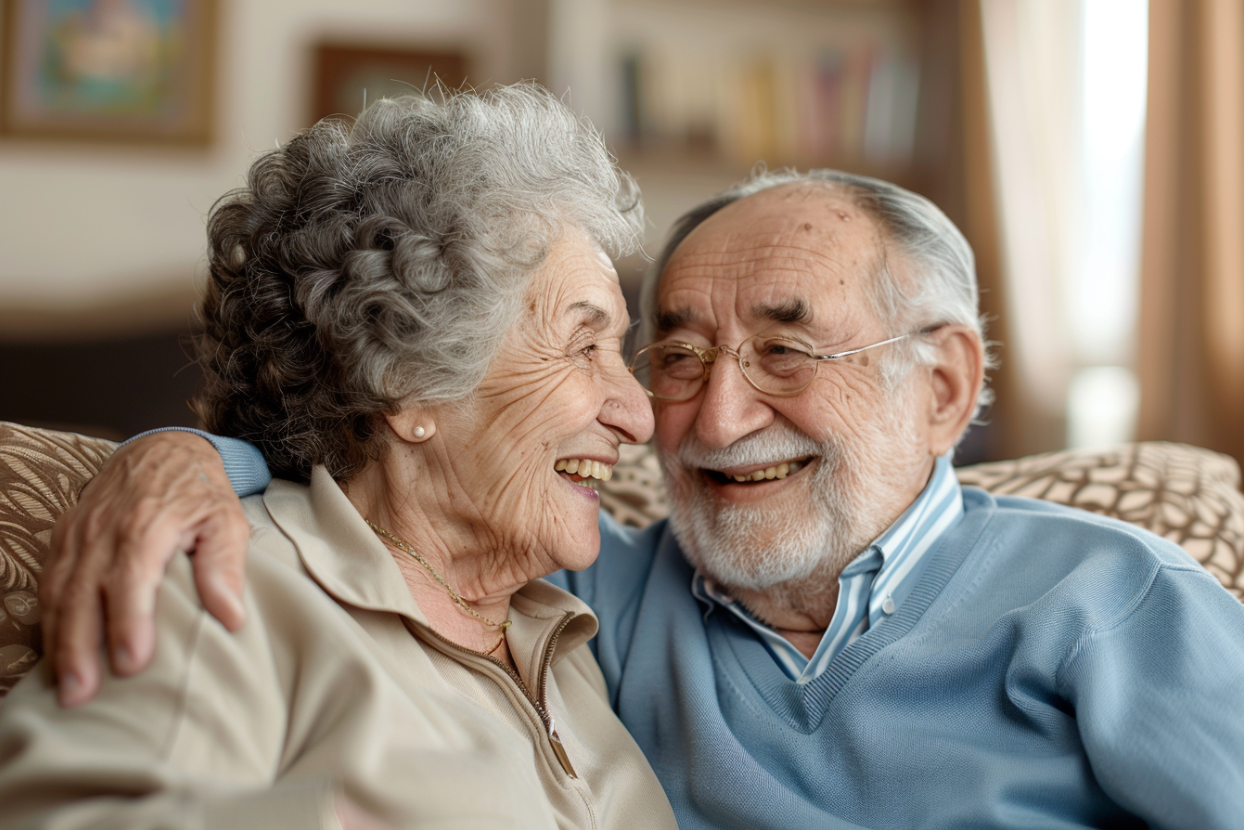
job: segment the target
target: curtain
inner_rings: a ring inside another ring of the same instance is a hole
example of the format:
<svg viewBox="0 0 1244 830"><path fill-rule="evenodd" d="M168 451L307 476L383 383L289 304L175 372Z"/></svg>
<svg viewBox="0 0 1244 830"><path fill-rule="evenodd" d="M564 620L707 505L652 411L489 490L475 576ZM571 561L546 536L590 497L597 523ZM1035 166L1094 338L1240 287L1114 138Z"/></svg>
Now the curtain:
<svg viewBox="0 0 1244 830"><path fill-rule="evenodd" d="M1082 195L1079 163L1082 156L1080 78L1081 0L968 0L964 24L976 27L975 37L965 37L965 49L979 49L976 67L965 66L966 102L975 91L981 113L964 138L981 146L969 172L993 193L978 192L977 201L993 212L995 251L1004 297L999 310L1006 330L994 329L1007 382L997 390L1006 456L1011 457L1062 448L1066 441L1067 389L1077 365L1076 340L1065 307L1079 257Z"/></svg>
<svg viewBox="0 0 1244 830"><path fill-rule="evenodd" d="M1148 102L1146 136L1139 361L1141 392L1139 438L1185 441L1227 453L1244 463L1244 4L1236 0L1150 0Z"/></svg>
<svg viewBox="0 0 1244 830"><path fill-rule="evenodd" d="M1012 363L1010 314L1003 274L1003 255L1000 240L994 155L990 134L990 123L981 0L958 0L957 9L960 92L962 123L962 169L963 189L960 225L975 254L981 311L988 321L987 334L1000 358L1000 366L990 373L989 382L995 393L995 402L985 416L988 426L969 433L968 441L984 439L985 444L970 461L1011 459L1023 455L1028 443L1023 436L1031 435L1026 414L1033 409L1026 404L1024 388Z"/></svg>

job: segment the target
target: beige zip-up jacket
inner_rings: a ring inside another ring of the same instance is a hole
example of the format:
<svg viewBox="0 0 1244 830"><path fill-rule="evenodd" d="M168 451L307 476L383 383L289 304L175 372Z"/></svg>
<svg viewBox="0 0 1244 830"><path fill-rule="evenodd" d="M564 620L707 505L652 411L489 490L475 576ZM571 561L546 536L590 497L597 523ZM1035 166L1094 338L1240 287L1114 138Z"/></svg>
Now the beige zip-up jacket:
<svg viewBox="0 0 1244 830"><path fill-rule="evenodd" d="M309 487L280 481L245 503L254 529L248 565L245 627L232 635L200 607L188 558L176 556L159 592L157 653L152 668L132 678L107 678L96 700L72 711L58 708L46 664L30 674L0 705L0 827L99 828L338 828L334 799L340 791L402 828L675 828L670 804L638 747L610 708L601 671L585 644L596 633L596 619L578 599L538 579L513 597L509 641L519 677L498 663L437 638L411 596L396 563L325 470L316 469Z"/></svg>

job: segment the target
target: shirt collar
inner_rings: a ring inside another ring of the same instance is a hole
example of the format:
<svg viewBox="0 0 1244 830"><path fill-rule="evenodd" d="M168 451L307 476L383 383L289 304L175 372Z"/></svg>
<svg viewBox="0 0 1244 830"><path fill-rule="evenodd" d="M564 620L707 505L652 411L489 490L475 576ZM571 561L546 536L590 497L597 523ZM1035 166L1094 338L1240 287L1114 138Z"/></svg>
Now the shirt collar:
<svg viewBox="0 0 1244 830"><path fill-rule="evenodd" d="M961 489L951 463L951 455L947 453L936 460L929 482L917 498L890 528L883 532L870 547L879 551L883 561L871 588L868 612L870 623L875 625L882 617L894 613L914 588L927 560L926 554L944 534L962 518L964 511Z"/></svg>
<svg viewBox="0 0 1244 830"><path fill-rule="evenodd" d="M306 570L325 592L341 603L364 609L401 614L419 625L432 627L407 588L402 573L386 546L369 527L325 467L313 467L309 486L275 479L263 496L263 504L277 526L293 543ZM576 615L558 639L555 661L596 635L597 621L590 608L575 596L539 578L518 589L511 602L512 613L535 619L561 619L567 611Z"/></svg>

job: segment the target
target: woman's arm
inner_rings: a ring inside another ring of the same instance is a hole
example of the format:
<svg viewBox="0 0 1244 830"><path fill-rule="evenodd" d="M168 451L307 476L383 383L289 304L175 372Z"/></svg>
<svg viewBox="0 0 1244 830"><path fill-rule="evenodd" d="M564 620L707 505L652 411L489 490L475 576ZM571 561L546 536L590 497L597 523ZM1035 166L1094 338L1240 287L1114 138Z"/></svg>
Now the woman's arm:
<svg viewBox="0 0 1244 830"><path fill-rule="evenodd" d="M56 525L40 585L45 655L59 682L59 698L62 706L75 706L90 700L100 686L102 673L99 645L106 638L113 671L122 676L134 675L151 661L155 638L153 626L154 598L168 562L177 550L193 551L194 578L205 608L232 631L245 621L241 598L249 527L221 456L230 454L235 475L266 485L255 464L256 451L241 442L216 439L215 446L199 434L183 431L162 431L137 438L120 448L85 489L76 505Z"/></svg>

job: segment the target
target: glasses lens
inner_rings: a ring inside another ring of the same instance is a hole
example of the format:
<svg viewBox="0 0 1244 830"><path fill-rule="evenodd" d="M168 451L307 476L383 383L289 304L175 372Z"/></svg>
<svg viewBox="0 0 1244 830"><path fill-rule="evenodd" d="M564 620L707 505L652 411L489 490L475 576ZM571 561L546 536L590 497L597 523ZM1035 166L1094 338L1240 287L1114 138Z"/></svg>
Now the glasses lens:
<svg viewBox="0 0 1244 830"><path fill-rule="evenodd" d="M703 380L704 366L698 355L693 351L677 346L653 346L643 351L635 360L632 370L637 380L656 398L667 400L685 400L697 392Z"/></svg>
<svg viewBox="0 0 1244 830"><path fill-rule="evenodd" d="M740 350L741 366L750 379L762 390L776 394L791 394L802 390L810 384L816 372L816 361L801 343L787 339L762 335L750 339L744 343Z"/></svg>

